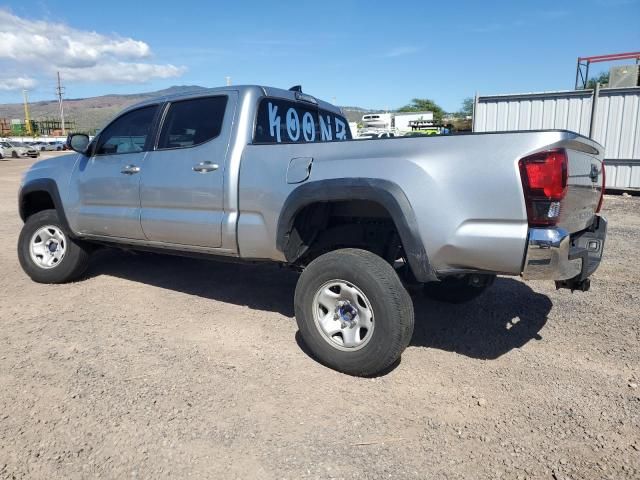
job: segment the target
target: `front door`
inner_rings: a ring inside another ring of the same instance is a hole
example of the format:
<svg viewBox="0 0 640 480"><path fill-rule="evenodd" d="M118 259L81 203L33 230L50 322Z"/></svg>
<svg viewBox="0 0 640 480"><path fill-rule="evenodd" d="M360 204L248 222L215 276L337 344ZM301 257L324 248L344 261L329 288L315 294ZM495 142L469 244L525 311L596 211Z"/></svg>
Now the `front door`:
<svg viewBox="0 0 640 480"><path fill-rule="evenodd" d="M139 192L140 174L148 151L153 122L158 109L157 104L127 112L108 125L100 134L90 156L82 158L71 179L71 192L77 192L76 211L76 228L80 234L85 234L132 239L145 239L140 223L140 197Z"/></svg>
<svg viewBox="0 0 640 480"><path fill-rule="evenodd" d="M221 247L221 226L224 214L224 200L223 195L224 173L234 112L237 102L237 93L230 92L220 95L194 98L172 102L168 105L160 131L157 147L145 159L141 177L140 195L141 203L141 222L144 233L149 240L163 243L207 247Z"/></svg>

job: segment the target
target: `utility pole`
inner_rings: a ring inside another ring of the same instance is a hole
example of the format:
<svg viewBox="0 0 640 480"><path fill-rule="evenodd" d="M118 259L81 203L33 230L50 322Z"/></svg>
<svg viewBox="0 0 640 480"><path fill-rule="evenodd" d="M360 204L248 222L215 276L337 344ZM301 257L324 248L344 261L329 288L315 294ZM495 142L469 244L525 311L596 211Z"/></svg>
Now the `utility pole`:
<svg viewBox="0 0 640 480"><path fill-rule="evenodd" d="M231 85L231 77L229 76L227 76L225 77L226 81L226 85L229 86Z"/></svg>
<svg viewBox="0 0 640 480"><path fill-rule="evenodd" d="M61 73L57 72L57 84L56 93L58 98L60 115L61 123L62 135L66 137L66 132L64 114L63 100L64 88L61 83L60 74Z"/></svg>
<svg viewBox="0 0 640 480"><path fill-rule="evenodd" d="M32 130L30 120L29 108L28 103L28 97L27 90L23 88L24 106L25 122L26 126L26 130L28 135L32 135Z"/></svg>

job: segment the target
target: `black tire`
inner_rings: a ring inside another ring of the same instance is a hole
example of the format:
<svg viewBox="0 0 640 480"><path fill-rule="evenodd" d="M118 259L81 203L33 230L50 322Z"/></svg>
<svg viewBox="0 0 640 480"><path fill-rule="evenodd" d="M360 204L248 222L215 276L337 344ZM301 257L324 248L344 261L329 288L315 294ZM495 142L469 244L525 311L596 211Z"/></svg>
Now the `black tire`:
<svg viewBox="0 0 640 480"><path fill-rule="evenodd" d="M14 151L16 150L12 151L12 158L18 158L18 155L16 151Z"/></svg>
<svg viewBox="0 0 640 480"><path fill-rule="evenodd" d="M89 249L84 245L73 240L62 226L57 211L51 209L38 212L28 218L21 231L18 242L18 256L20 264L27 275L35 282L52 284L69 282L79 277L87 269L89 258ZM30 252L32 236L42 227L49 225L55 227L64 233L66 250L61 260L53 267L48 269L40 267L32 258Z"/></svg>
<svg viewBox="0 0 640 480"><path fill-rule="evenodd" d="M443 302L456 304L468 302L478 297L495 282L496 275L483 274L481 275L465 275L445 278L438 282L432 282L424 284L423 291L424 295L432 299Z"/></svg>
<svg viewBox="0 0 640 480"><path fill-rule="evenodd" d="M398 360L412 338L414 324L414 314L412 301L393 268L380 257L368 251L357 249L340 249L322 255L311 262L302 273L297 284L295 294L295 315L302 339L317 359L326 366L347 374L359 376L372 376L383 372ZM373 326L370 339L363 346L356 350L346 350L336 346L321 332L314 319L314 297L321 287L332 280L341 280L358 288L368 298L373 315Z"/></svg>

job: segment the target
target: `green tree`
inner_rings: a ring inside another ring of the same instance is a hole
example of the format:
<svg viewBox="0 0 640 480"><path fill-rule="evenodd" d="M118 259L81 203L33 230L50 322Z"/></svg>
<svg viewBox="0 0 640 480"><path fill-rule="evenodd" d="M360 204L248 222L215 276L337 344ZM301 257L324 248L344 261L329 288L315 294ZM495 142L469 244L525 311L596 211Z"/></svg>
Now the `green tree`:
<svg viewBox="0 0 640 480"><path fill-rule="evenodd" d="M412 112L429 111L433 112L434 118L435 123L441 123L445 113L443 109L432 100L428 99L424 99L414 98L411 103L404 106L399 109L398 108L398 112Z"/></svg>
<svg viewBox="0 0 640 480"><path fill-rule="evenodd" d="M455 113L455 117L460 118L464 118L472 116L474 107L475 99L472 97L468 97L463 100L461 110Z"/></svg>
<svg viewBox="0 0 640 480"><path fill-rule="evenodd" d="M602 85L600 86L607 85L609 82L609 73L607 72L602 72L596 77L589 80L588 80L586 89L595 89L598 82Z"/></svg>

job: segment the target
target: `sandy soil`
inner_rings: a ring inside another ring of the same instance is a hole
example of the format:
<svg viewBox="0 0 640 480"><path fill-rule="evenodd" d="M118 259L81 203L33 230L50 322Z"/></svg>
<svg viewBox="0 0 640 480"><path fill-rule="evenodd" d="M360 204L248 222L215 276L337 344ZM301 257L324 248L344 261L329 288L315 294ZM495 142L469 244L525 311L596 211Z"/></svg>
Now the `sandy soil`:
<svg viewBox="0 0 640 480"><path fill-rule="evenodd" d="M96 255L84 280L61 286L36 285L20 270L15 253L20 224L15 200L21 172L33 162L27 160L0 161L0 423L0 478L337 478L354 479L471 478L630 479L640 477L640 292L638 270L640 243L640 197L607 196L604 207L611 226L603 264L594 277L590 293L555 291L552 283L502 278L483 297L465 305L451 306L416 297L416 332L399 365L384 376L372 379L353 378L327 369L310 358L297 336L292 301L297 274L274 267L225 264L183 258L103 250Z"/></svg>

